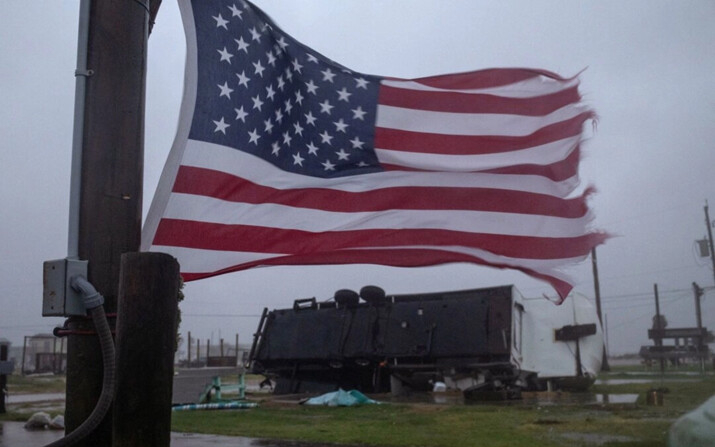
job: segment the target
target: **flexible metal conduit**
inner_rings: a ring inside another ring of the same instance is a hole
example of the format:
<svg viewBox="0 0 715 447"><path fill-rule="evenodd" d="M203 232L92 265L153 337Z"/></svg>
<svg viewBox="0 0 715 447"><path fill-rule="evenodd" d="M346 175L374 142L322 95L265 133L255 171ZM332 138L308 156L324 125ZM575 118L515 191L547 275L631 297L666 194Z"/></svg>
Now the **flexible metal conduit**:
<svg viewBox="0 0 715 447"><path fill-rule="evenodd" d="M93 320L98 334L103 358L103 379L102 390L98 402L89 417L78 427L68 435L46 446L47 447L60 447L71 446L92 432L101 423L111 406L114 395L114 390L116 385L115 364L115 350L111 332L103 306L104 297L83 277L74 277L71 281L71 286L83 295L84 305L89 312Z"/></svg>

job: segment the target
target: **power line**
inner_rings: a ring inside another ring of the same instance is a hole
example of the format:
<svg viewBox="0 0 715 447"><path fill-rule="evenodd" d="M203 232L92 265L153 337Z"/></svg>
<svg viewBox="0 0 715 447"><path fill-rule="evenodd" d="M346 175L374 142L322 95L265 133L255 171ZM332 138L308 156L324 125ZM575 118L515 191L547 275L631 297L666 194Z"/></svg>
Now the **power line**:
<svg viewBox="0 0 715 447"><path fill-rule="evenodd" d="M648 316L652 314L652 310L644 313L613 326L610 327L613 329L618 328L637 320ZM687 298L687 294L680 297L669 302L664 305L664 308L671 306L677 302L683 299Z"/></svg>
<svg viewBox="0 0 715 447"><path fill-rule="evenodd" d="M626 294L616 295L611 295L603 297L602 299L624 298L633 297L652 297L652 291L650 292L646 292ZM660 294L677 293L688 292L692 289L673 289L659 292Z"/></svg>

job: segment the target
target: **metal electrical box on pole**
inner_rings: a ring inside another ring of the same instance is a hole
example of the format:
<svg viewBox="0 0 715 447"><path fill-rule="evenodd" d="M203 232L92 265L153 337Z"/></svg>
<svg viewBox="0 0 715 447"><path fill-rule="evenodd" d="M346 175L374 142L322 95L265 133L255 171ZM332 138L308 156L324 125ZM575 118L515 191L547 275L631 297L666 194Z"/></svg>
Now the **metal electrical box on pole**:
<svg viewBox="0 0 715 447"><path fill-rule="evenodd" d="M43 298L42 315L46 317L49 316L82 316L86 315L86 311L81 294L73 289L70 285L71 278L75 276L87 277L87 270L88 262L75 259L59 259L57 260L47 261L43 263Z"/></svg>

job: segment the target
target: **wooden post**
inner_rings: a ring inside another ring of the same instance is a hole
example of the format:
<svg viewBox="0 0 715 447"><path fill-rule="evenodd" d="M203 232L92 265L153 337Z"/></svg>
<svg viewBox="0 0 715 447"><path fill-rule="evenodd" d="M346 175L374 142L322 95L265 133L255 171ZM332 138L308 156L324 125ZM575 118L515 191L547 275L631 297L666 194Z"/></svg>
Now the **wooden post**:
<svg viewBox="0 0 715 447"><path fill-rule="evenodd" d="M222 337L220 340L220 357L223 358L224 356L224 341Z"/></svg>
<svg viewBox="0 0 715 447"><path fill-rule="evenodd" d="M654 285L655 304L656 310L656 316L655 329L661 331L659 330L663 329L661 322L661 317L659 303L658 287L656 283ZM665 361L662 350L658 350L660 367L661 374L664 374L665 368ZM655 341L656 346L662 347L662 338L656 338Z"/></svg>
<svg viewBox="0 0 715 447"><path fill-rule="evenodd" d="M696 318L696 323L700 335L702 331L702 324L701 301L700 299L704 293L704 291L697 283L693 282L692 285L694 293L695 302ZM706 347L702 336L698 335L697 340L697 346L696 348L700 365L701 374L704 374L705 370L705 365L704 361L707 350L703 352L700 347Z"/></svg>
<svg viewBox="0 0 715 447"><path fill-rule="evenodd" d="M27 342L27 336L25 336L23 340L22 360L21 371L21 375L25 375L26 374L25 365L26 354Z"/></svg>
<svg viewBox="0 0 715 447"><path fill-rule="evenodd" d="M715 250L712 232L713 221L711 223L710 219L707 200L704 209L705 215L705 219L707 230L711 261L712 263L713 277L715 281Z"/></svg>
<svg viewBox="0 0 715 447"><path fill-rule="evenodd" d="M162 253L127 253L122 256L116 340L116 352L118 368L113 424L113 447L145 446L170 447L170 436L174 354L176 347L176 331L179 284L179 265L173 257Z"/></svg>
<svg viewBox="0 0 715 447"><path fill-rule="evenodd" d="M148 20L149 13L141 1L92 1L90 6L87 57L88 73L77 73L87 77L84 111L77 253L79 259L88 260L88 280L105 298L104 306L108 314L116 313L120 258L122 253L137 251L140 247L144 137L144 115ZM68 339L65 426L68 434L84 422L93 410L101 392L103 372L101 352L97 336L70 335ZM110 412L98 428L75 445L79 447L110 447L112 433ZM71 330L94 330L92 323L80 318L71 318L66 325Z"/></svg>
<svg viewBox="0 0 715 447"><path fill-rule="evenodd" d="M235 342L236 361L236 365L238 365L240 361L239 356L239 335L240 334L236 333Z"/></svg>
<svg viewBox="0 0 715 447"><path fill-rule="evenodd" d="M597 259L596 248L594 247L591 252L592 262L592 268L594 280L595 302L596 300L597 315L602 328L603 330L602 308L601 303L600 288L600 284L599 280ZM601 371L610 371L610 367L608 361L606 346L604 339L604 348L603 352L602 359Z"/></svg>
<svg viewBox="0 0 715 447"><path fill-rule="evenodd" d="M0 414L6 413L5 402L5 390L7 386L7 379L6 374L0 373ZM0 344L0 362L7 360L8 356L8 344Z"/></svg>
<svg viewBox="0 0 715 447"><path fill-rule="evenodd" d="M191 351L192 347L191 338L191 333L192 332L188 331L187 340L187 367L190 368L191 366Z"/></svg>

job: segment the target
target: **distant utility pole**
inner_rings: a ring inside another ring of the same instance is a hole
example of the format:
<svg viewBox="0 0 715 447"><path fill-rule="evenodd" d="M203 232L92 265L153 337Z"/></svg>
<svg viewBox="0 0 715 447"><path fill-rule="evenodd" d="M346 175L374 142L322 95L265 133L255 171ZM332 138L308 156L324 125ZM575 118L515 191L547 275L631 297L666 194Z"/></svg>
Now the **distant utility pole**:
<svg viewBox="0 0 715 447"><path fill-rule="evenodd" d="M712 223L709 216L707 199L704 208L705 216L705 220L707 229L709 245L711 261L712 263L713 273L714 283L715 281L715 258L713 238L712 231Z"/></svg>
<svg viewBox="0 0 715 447"><path fill-rule="evenodd" d="M658 289L658 285L654 283L654 290L656 313L656 319L654 327L658 332L660 335L663 328L660 311ZM660 349L657 349L658 354L659 358L660 368L661 374L664 374L665 368L664 352ZM657 347L662 348L662 339L659 334L654 340Z"/></svg>
<svg viewBox="0 0 715 447"><path fill-rule="evenodd" d="M697 284L693 281L692 285L694 293L695 302L696 318L697 327L698 331L697 344L697 351L698 357L700 364L701 373L704 373L704 359L702 351L701 353L701 348L704 344L704 341L702 333L702 324L701 303L700 299L704 293L703 289Z"/></svg>
<svg viewBox="0 0 715 447"><path fill-rule="evenodd" d="M595 296L597 311L597 315L602 328L603 329L602 309L601 304L600 289L600 285L599 281L597 261L596 248L594 247L591 252L592 265L593 271L594 282ZM608 363L607 352L605 348L605 339L604 342L604 349L602 358L602 362L601 371L610 371L610 367Z"/></svg>

